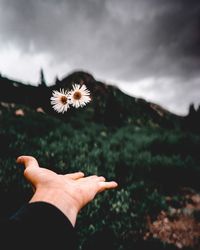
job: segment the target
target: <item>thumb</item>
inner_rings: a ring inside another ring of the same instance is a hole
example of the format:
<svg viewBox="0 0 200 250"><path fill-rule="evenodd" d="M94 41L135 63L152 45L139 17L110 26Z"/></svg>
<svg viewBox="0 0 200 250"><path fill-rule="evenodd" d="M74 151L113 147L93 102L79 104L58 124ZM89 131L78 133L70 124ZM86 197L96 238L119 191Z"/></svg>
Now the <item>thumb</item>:
<svg viewBox="0 0 200 250"><path fill-rule="evenodd" d="M33 191L35 191L36 188L35 187L37 182L37 178L39 166L38 162L34 157L30 156L21 156L16 159L17 163L22 164L25 166L24 176L25 176L28 181L32 184Z"/></svg>
<svg viewBox="0 0 200 250"><path fill-rule="evenodd" d="M20 164L24 164L24 165L26 169L30 167L37 168L39 167L38 161L33 157L31 156L21 156L19 157L18 157L16 161L18 161L16 162Z"/></svg>

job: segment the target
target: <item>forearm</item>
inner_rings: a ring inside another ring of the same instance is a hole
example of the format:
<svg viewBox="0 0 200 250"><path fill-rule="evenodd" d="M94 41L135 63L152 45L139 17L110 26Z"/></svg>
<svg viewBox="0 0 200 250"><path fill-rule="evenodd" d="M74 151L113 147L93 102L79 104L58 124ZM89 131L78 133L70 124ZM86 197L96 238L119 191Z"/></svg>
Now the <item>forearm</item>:
<svg viewBox="0 0 200 250"><path fill-rule="evenodd" d="M28 249L31 245L31 249L35 248L44 249L56 249L60 250L65 249L75 250L77 242L76 237L75 231L73 227L70 222L62 212L54 206L44 202L35 202L26 205L15 214L6 224L6 229L1 236L4 241L7 237L9 239L5 241L9 247L5 249Z"/></svg>

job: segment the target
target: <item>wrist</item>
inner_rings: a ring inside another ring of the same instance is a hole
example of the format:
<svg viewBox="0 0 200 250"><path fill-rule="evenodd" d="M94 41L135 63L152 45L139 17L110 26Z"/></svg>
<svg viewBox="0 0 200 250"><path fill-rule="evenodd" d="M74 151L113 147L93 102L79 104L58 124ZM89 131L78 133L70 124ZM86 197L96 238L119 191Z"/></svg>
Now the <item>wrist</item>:
<svg viewBox="0 0 200 250"><path fill-rule="evenodd" d="M73 204L71 200L71 197L67 197L66 193L63 191L59 189L50 189L38 188L29 202L29 203L38 202L45 202L50 204L58 208L69 220L73 226L75 226L78 210Z"/></svg>

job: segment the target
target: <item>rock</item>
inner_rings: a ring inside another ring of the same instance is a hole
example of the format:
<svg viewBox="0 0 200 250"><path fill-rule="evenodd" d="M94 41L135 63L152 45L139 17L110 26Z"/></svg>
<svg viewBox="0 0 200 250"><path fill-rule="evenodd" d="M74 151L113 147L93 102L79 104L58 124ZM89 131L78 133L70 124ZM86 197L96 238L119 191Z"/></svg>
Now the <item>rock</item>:
<svg viewBox="0 0 200 250"><path fill-rule="evenodd" d="M15 115L18 116L24 116L25 114L23 110L22 109L18 109L15 111Z"/></svg>
<svg viewBox="0 0 200 250"><path fill-rule="evenodd" d="M45 113L43 109L44 108L39 107L35 110L40 113Z"/></svg>

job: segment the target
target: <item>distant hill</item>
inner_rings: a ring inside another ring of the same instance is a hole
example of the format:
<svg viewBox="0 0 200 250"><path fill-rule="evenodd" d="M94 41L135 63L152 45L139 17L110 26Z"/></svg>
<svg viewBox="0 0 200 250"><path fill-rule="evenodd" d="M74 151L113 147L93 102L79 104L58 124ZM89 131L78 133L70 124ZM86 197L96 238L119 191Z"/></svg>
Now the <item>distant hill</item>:
<svg viewBox="0 0 200 250"><path fill-rule="evenodd" d="M121 126L125 124L133 124L138 126L149 125L154 127L158 126L170 128L178 127L182 124L183 118L171 113L155 103L148 102L143 99L132 97L124 93L116 87L97 81L90 73L78 71L71 74L61 80L57 79L55 84L49 87L44 85L33 86L16 81L0 76L0 102L8 102L22 104L35 109L41 107L46 112L52 115L68 121L72 119L80 117L89 121L100 122L110 126ZM58 114L51 108L50 99L53 90L58 90L62 88L71 89L74 83L85 84L91 92L92 102L84 108L75 111L72 109L63 115ZM187 124L189 123L187 118Z"/></svg>

